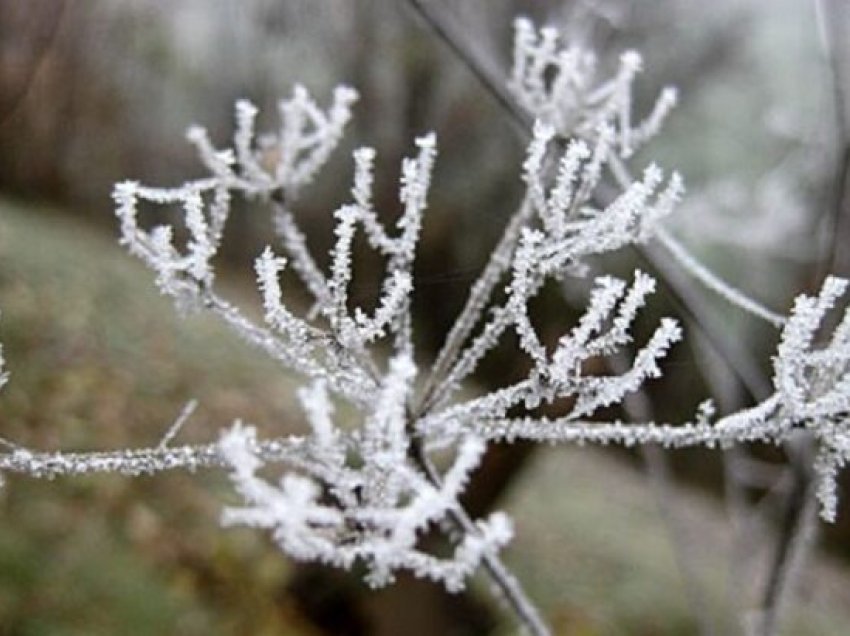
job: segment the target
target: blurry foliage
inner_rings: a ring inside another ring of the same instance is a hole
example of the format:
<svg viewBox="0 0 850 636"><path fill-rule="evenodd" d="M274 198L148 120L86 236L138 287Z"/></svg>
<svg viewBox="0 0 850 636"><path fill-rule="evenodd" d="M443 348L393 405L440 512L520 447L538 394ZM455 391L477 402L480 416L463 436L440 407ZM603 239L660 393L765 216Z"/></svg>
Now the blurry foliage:
<svg viewBox="0 0 850 636"><path fill-rule="evenodd" d="M544 450L531 468L516 481L507 496L507 507L517 520L517 537L506 552L506 561L553 620L554 628L558 634L585 635L618 634L653 635L694 634L698 631L671 542L670 530L659 514L658 496L639 469L611 461L603 451L586 448ZM731 533L718 502L702 494L678 491L672 504L677 507L680 530L688 542L689 559L695 566L710 611L717 620L717 634L737 633L735 606L758 580L755 571L746 579L736 579L727 559L717 557L728 552ZM782 634L839 636L850 618L843 596L846 592L846 569L816 556L800 582L801 593L790 603Z"/></svg>
<svg viewBox="0 0 850 636"><path fill-rule="evenodd" d="M155 443L181 408L186 395L196 395L203 404L183 433L189 439L205 439L238 416L283 430L296 430L301 418L291 408L291 385L225 330L198 317L190 330L176 317L170 304L153 290L139 267L129 261L112 241L50 211L2 203L0 218L0 297L4 303L2 334L8 356L17 369L0 408L4 436L46 447L89 448ZM215 522L224 485L221 476L201 475L205 489L190 475L169 475L154 479L86 479L53 483L21 482L3 493L0 508L5 522L0 529L0 634L234 634L311 634L281 596L289 568L283 559L270 559L263 538L252 533L221 532Z"/></svg>

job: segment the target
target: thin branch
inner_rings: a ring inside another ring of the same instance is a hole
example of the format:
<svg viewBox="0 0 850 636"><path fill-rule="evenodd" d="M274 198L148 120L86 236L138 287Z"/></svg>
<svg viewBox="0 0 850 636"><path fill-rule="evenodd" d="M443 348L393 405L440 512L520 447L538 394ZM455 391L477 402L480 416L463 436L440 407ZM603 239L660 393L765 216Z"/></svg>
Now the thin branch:
<svg viewBox="0 0 850 636"><path fill-rule="evenodd" d="M293 269L320 306L329 303L330 295L324 275L312 255L306 243L306 239L296 223L292 213L282 201L273 198L271 202L273 213L274 228L283 248L291 259Z"/></svg>
<svg viewBox="0 0 850 636"><path fill-rule="evenodd" d="M508 91L502 73L491 65L485 57L471 47L473 40L462 33L456 23L446 18L445 13L435 8L433 0L408 0L408 4L421 16L433 33L449 47L470 70L483 86L495 99L527 138L531 131L531 118L519 106ZM755 400L764 397L769 391L764 390L766 384L758 367L748 354L729 340L721 330L707 323L703 317L708 315L708 305L702 296L687 287L681 280L673 280L668 274L669 268L658 270L667 287L673 290L687 309L686 313L697 327L715 347L729 367ZM636 246L637 251L648 261L655 263L660 259L651 254L648 247Z"/></svg>
<svg viewBox="0 0 850 636"><path fill-rule="evenodd" d="M163 436L158 444L157 449L163 449L167 447L179 433L196 409L198 404L197 400L191 399L184 407L176 419Z"/></svg>
<svg viewBox="0 0 850 636"><path fill-rule="evenodd" d="M492 64L488 58L475 48L475 40L463 32L460 24L451 20L447 20L441 11L435 7L433 0L408 0L408 4L425 22L430 30L447 46L454 52L457 57L470 71L482 85L497 101L504 111L511 116L515 128L523 139L527 137L533 123L532 119L510 94L504 81L501 69Z"/></svg>
<svg viewBox="0 0 850 636"><path fill-rule="evenodd" d="M522 229L530 219L534 208L527 196L510 220L499 242L479 277L472 286L467 300L436 359L416 410L420 415L433 404L433 397L456 361L464 343L470 334L503 274L510 267L511 257L521 234Z"/></svg>
<svg viewBox="0 0 850 636"><path fill-rule="evenodd" d="M229 466L221 455L217 442L198 445L187 445L172 447L159 445L155 447L114 451L68 452L45 452L29 450L21 447L9 453L0 454L0 472L22 474L30 477L51 479L56 477L73 476L97 473L116 473L129 476L146 475L175 470L194 470L200 468L217 468ZM269 462L278 461L297 462L299 457L303 455L307 442L299 438L290 437L259 441L255 450L258 457Z"/></svg>
<svg viewBox="0 0 850 636"><path fill-rule="evenodd" d="M792 457L793 477L793 484L787 500L773 557L769 566L768 575L757 623L757 635L762 636L774 636L777 632L782 612L793 589L793 582L800 569L807 548L811 545L817 518L817 499L815 495L815 480L811 472L810 461L813 452L811 440L806 440L789 449L791 453L798 455L796 458Z"/></svg>
<svg viewBox="0 0 850 636"><path fill-rule="evenodd" d="M647 445L640 448L641 455L658 508L666 529L674 556L684 587L702 636L713 636L716 632L713 619L707 605L705 592L696 573L696 566L685 529L674 505L677 495L672 479L672 472L667 454L659 446ZM641 390L625 397L623 405L629 417L636 420L649 421L653 419L653 411L651 402L645 391ZM613 371L623 374L628 370L629 363L620 356L614 356L609 361L609 365Z"/></svg>
<svg viewBox="0 0 850 636"><path fill-rule="evenodd" d="M706 266L698 261L679 241L662 227L658 225L654 231L653 237L693 278L731 304L758 318L762 319L775 327L780 328L785 324L785 317L765 307L739 290L729 283L723 280ZM612 155L609 159L609 164L613 176L619 187L624 189L628 187L634 180L625 162L616 155Z"/></svg>
<svg viewBox="0 0 850 636"><path fill-rule="evenodd" d="M486 552L482 561L485 572L494 584L500 595L510 606L521 623L532 636L549 636L551 632L542 617L538 609L526 594L520 583L504 564L496 553ZM412 459L426 475L435 487L439 488L441 484L440 476L420 444L416 441L412 450ZM464 509L459 505L448 512L451 523L463 534L477 533L476 526Z"/></svg>
<svg viewBox="0 0 850 636"><path fill-rule="evenodd" d="M703 264L698 261L675 237L662 227L657 227L655 237L660 245L692 276L700 282L707 288L713 291L725 300L754 316L763 320L775 327L780 328L787 322L785 317L765 307L725 281L721 279Z"/></svg>
<svg viewBox="0 0 850 636"><path fill-rule="evenodd" d="M842 67L842 52L837 50L838 46L844 42L849 31L847 23L848 14L842 3L825 0L816 0L815 7L822 34L822 49L829 72L833 106L836 165L828 197L827 221L829 226L825 233L827 237L826 253L822 255L821 270L816 277L819 282L831 271L835 271L839 263L842 230L842 221L848 214L848 187L850 187L850 142L848 130L848 102L843 74L847 76L847 69Z"/></svg>
<svg viewBox="0 0 850 636"><path fill-rule="evenodd" d="M664 282L670 299L674 306L685 319L688 327L696 336L703 338L731 372L731 376L739 383L753 401L762 400L772 392L773 388L759 365L746 349L724 335L725 326L714 320L705 300L701 295L698 288L691 284L686 274L662 254L660 249L652 243L635 250L639 258L649 264L659 277Z"/></svg>

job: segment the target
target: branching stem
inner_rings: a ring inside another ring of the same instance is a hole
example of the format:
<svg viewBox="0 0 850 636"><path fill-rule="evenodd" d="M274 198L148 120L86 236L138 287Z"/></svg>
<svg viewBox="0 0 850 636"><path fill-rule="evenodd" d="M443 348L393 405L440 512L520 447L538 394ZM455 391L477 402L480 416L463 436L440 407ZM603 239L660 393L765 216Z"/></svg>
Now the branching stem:
<svg viewBox="0 0 850 636"><path fill-rule="evenodd" d="M542 617L538 609L525 592L520 583L505 565L496 553L487 552L482 559L483 568L504 600L511 608L520 622L532 636L549 636L551 631ZM416 444L413 450L413 460L438 489L441 483L440 475L420 445ZM457 530L464 534L477 532L475 525L464 509L459 504L449 511L450 520Z"/></svg>

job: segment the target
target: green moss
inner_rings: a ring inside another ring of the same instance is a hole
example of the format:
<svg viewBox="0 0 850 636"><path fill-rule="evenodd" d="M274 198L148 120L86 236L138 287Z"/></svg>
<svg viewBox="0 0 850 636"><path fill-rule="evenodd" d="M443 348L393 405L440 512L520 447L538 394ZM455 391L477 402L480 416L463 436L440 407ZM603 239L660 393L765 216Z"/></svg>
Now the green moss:
<svg viewBox="0 0 850 636"><path fill-rule="evenodd" d="M240 416L278 434L298 430L302 416L292 405L293 381L208 317L177 318L170 301L157 295L150 273L128 256L111 239L48 210L27 208L0 200L0 333L12 377L0 400L1 436L41 448L112 448L155 444L189 397L201 402L182 439L213 440L221 428ZM227 493L221 474L165 475L133 480L110 475L43 483L12 477L0 505L0 634L187 634L304 633L294 613L278 601L290 568L261 533L240 534L223 530L217 524L218 510Z"/></svg>

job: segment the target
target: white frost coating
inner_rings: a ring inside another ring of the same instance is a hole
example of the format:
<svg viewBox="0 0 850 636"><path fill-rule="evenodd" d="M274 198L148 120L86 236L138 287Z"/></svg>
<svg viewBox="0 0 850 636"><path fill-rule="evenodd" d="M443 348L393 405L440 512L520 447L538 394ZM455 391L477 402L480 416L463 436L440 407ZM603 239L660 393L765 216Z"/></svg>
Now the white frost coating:
<svg viewBox="0 0 850 636"><path fill-rule="evenodd" d="M629 158L638 147L657 134L667 116L677 102L677 91L671 87L664 87L648 117L634 128L631 122L632 84L642 65L640 54L629 50L620 57L620 69L613 79L595 85L595 56L574 47L558 49L558 34L552 29L544 28L538 33L530 21L520 17L515 23L514 63L509 87L520 106L545 125L547 139L557 134L564 138L575 136L598 141L597 148L605 152L616 140L621 158ZM721 279L700 263L663 228L658 228L656 234L660 242L691 275L727 301L777 327L782 327L783 317L761 305ZM669 187L656 206L658 218L665 216L681 197L683 187L679 175L673 173ZM600 175L601 161L594 159L587 167L586 182L595 185ZM629 180L627 171L612 161L612 172L621 174L619 179L623 187ZM535 158L542 163L543 154L540 148L535 148ZM540 198L539 188L535 187L530 190L536 201ZM535 135L542 124L535 123ZM586 196L590 191L584 190L579 196Z"/></svg>
<svg viewBox="0 0 850 636"><path fill-rule="evenodd" d="M416 370L411 360L403 356L391 359L389 372L371 413L367 414L362 435L345 439L332 423L333 406L323 384L319 383L299 394L312 427L312 435L302 441L310 449L300 467L304 474L286 473L275 486L255 475L264 463L255 450L258 445L255 429L237 424L223 434L218 445L222 456L230 467L230 475L245 505L226 508L221 518L225 525L244 525L271 530L277 544L294 559L318 561L349 569L358 559L368 567L367 582L376 587L392 582L395 571L405 569L444 584L451 591L460 591L485 554L495 552L512 537L510 521L499 512L478 523L475 531L465 534L452 557L438 558L416 548L421 534L429 524L442 518L454 507L471 471L477 466L485 447L481 440L470 437L459 444L456 459L445 475L441 488L433 486L408 460L410 437L406 433L406 405ZM351 464L351 455L357 458L356 466Z"/></svg>
<svg viewBox="0 0 850 636"><path fill-rule="evenodd" d="M300 188L310 183L341 139L344 128L351 116L351 107L357 99L357 92L347 86L335 89L330 107L325 111L319 108L303 86L296 86L290 99L281 101L278 107L282 124L277 134L265 134L258 138L254 126L259 109L247 100L239 100L235 106L236 128L233 138L233 149L216 150L204 128L193 125L187 133L187 139L195 146L201 161L224 187L250 195L266 195L280 190L289 198L296 197Z"/></svg>
<svg viewBox="0 0 850 636"><path fill-rule="evenodd" d="M636 272L634 285L628 291L624 282L608 277L601 277L591 295L589 307L577 326L559 340L558 345L551 355L546 352L525 314L512 317L521 343L535 364L527 379L506 388L466 402L450 406L423 419L419 424L421 430L432 435L455 435L464 432L468 424L482 418L500 418L517 405L535 408L542 402L551 402L559 398L574 397L575 401L568 419L576 419L590 415L602 407L621 402L625 395L638 389L644 380L660 376L658 362L681 336L679 326L671 319L664 319L649 341L636 355L633 367L621 375L603 376L583 373L585 363L601 355L611 355L632 340L627 329L655 283L651 278L640 272ZM516 312L510 301L506 307L506 313ZM518 288L512 283L511 293L515 298Z"/></svg>
<svg viewBox="0 0 850 636"><path fill-rule="evenodd" d="M294 197L299 187L308 181L338 142L355 93L345 88L334 91L334 104L323 113L300 86L291 99L281 103L282 124L280 134L258 138L255 129L257 109L245 100L237 103L233 149L215 151L204 130L193 126L188 135L212 176L172 189L150 188L131 181L118 184L113 195L121 228L121 242L155 271L160 291L173 297L182 309L210 309L243 335L247 340L288 367L312 378L326 378L330 391L367 402L375 386L373 369L360 368L353 360L364 355L363 347L390 334L409 341L409 297L412 290L412 268L436 150L434 134L417 139L418 155L403 161L400 194L403 208L397 224L399 230L393 237L379 224L371 200L373 151L366 149L355 152L354 204L342 206L335 215L338 222L330 276L326 278L317 266L290 211L278 204L274 217L294 269L303 279L331 326L329 331L292 314L284 305L278 278L287 261L267 248L256 262L257 281L262 297L267 328L254 326L237 309L216 294L212 261L219 249L233 192L249 197ZM370 316L360 307L349 308L347 289L351 279L351 246L357 226L362 224L377 251L387 259L387 272L375 313ZM137 216L141 201L158 205L179 204L183 209L188 238L181 247L173 239L181 233L166 224L146 231ZM328 347L334 341L343 347Z"/></svg>
<svg viewBox="0 0 850 636"><path fill-rule="evenodd" d="M547 279L584 273L584 262L589 256L604 254L648 239L654 232L660 220L669 215L685 190L681 179L675 171L664 186L662 171L652 163L644 172L643 179L632 184L601 211L593 207L591 199L598 184L602 166L607 161L610 127L602 127L592 152L581 142L569 143L561 158L553 187L547 188L544 158L554 134L553 128L537 121L523 166L523 178L528 188L526 199L540 227L524 227L519 230L520 237L511 264L511 275L506 303L491 313L480 334L461 353L446 377L435 390L431 405L442 405L462 380L475 370L478 363L499 341L504 332L512 326L520 340L521 349L531 357L540 372L545 365L546 353L534 331L527 310L528 304L538 293ZM649 292L646 276L641 274L619 328L610 335L611 346L625 342L625 333L640 299ZM658 355L663 353L662 341L671 344L679 334L667 323L665 338L656 342Z"/></svg>
<svg viewBox="0 0 850 636"><path fill-rule="evenodd" d="M602 166L606 162L610 127L601 128L592 154L581 142L571 142L562 157L554 185L548 193L545 184L545 170L543 159L553 135L551 128L539 122L534 126L534 134L525 163L523 178L528 186L529 197L536 209L544 230L534 242L542 271L558 272L568 265L577 265L583 256L615 250L627 244L644 241L651 236L659 221L670 214L685 190L679 173L673 172L663 187L664 173L653 163L646 168L642 180L633 183L603 210L595 210L591 198L598 184Z"/></svg>
<svg viewBox="0 0 850 636"><path fill-rule="evenodd" d="M255 141L256 107L239 101L233 150L215 151L203 130L196 128L189 133L212 177L171 191L144 187L128 181L114 191L125 245L156 271L161 290L187 304L210 309L244 337L284 365L314 380L298 393L312 434L287 440L303 451L285 458L295 472L287 472L275 486L255 474L265 463L254 429L238 423L223 435L217 447L219 458L227 465L244 505L225 509L222 521L227 525L247 525L269 529L282 549L295 558L315 560L347 568L360 559L369 567L368 581L374 585L387 584L399 568L442 582L451 591L459 590L484 556L493 554L510 539L510 522L497 513L460 536L453 558L437 558L416 548L422 531L458 508L457 499L485 449L484 441L471 436L457 442L455 461L437 484L412 459L412 427L408 412L416 370L412 358L409 307L413 284L412 270L436 154L436 139L432 133L416 140L417 155L402 162L400 196L402 210L393 233L380 223L372 201L374 150L355 150L353 202L336 210L335 242L328 275L320 272L292 215L285 206L276 207L276 222L290 259L279 256L268 246L255 261L255 270L264 312L265 326L254 325L238 309L215 294L211 260L218 249L229 206L229 193L290 197L312 172L337 133L324 144L303 133L304 129L324 130L328 121L345 122L345 110L323 116L300 87L284 106L279 148ZM388 261L378 305L372 315L351 305L348 290L352 277L352 243L361 226L372 248ZM146 233L137 220L138 201L183 204L190 239L182 249L173 244L174 228L165 226ZM327 327L293 314L285 305L279 276L290 263L312 291ZM333 395L346 400L358 410L362 424L354 435L343 434L333 423ZM365 348L389 333L396 333L395 350L383 375ZM269 152L279 150L277 169L269 169ZM211 207L204 209L205 193L216 193ZM152 470L157 468L156 457L145 456ZM308 147L307 158L295 150Z"/></svg>
<svg viewBox="0 0 850 636"><path fill-rule="evenodd" d="M514 23L515 34L513 52L513 63L508 87L519 104L535 118L544 121L563 137L577 136L590 139L596 138L602 125L614 125L616 132L616 139L620 155L627 159L638 147L659 132L665 118L676 103L676 90L670 87L663 89L648 117L636 126L632 124L632 85L642 66L641 56L633 50L622 54L618 71L610 80L600 80L597 76L597 60L593 53L574 46L559 46L560 37L556 30L546 27L538 30L529 19L519 18Z"/></svg>
<svg viewBox="0 0 850 636"><path fill-rule="evenodd" d="M0 390L8 383L9 375L6 369L6 364L3 352L3 347L1 342L0 345Z"/></svg>
<svg viewBox="0 0 850 636"><path fill-rule="evenodd" d="M817 297L799 296L783 330L774 363L774 384L782 404L782 418L809 429L818 441L820 449L815 465L819 480L818 496L822 506L822 517L834 521L837 505L837 489L835 481L839 470L850 461L850 429L847 418L850 411L850 341L847 336L850 322L850 309L846 311L828 343L819 349L814 346L816 335L828 313L847 289L848 281L829 276Z"/></svg>
<svg viewBox="0 0 850 636"><path fill-rule="evenodd" d="M563 386L572 387L579 395L570 413L557 421L532 417L504 418L506 411L533 389L529 380L501 392L449 408L419 423L433 435L479 434L489 439L526 439L551 442L637 445L651 443L670 447L707 446L728 446L736 443L757 441L777 444L790 439L802 429L809 430L819 445L815 465L822 518L834 521L838 504L836 480L839 472L850 460L850 428L846 414L850 413L850 308L846 312L827 343L819 348L813 344L824 319L849 286L846 280L828 277L818 297L799 296L785 324L773 363L775 393L754 407L722 418L712 424L707 420L712 411L704 406L696 422L682 425L590 422L580 420L601 406L620 401L627 391L633 390L645 379L660 374L657 361L679 334L678 327L665 319L648 344L638 353L632 369L621 376L581 378L580 363L593 355L612 352L611 347L628 341L627 326L653 285L650 278L637 272L632 289L623 296L623 284L612 279L601 279L591 296L589 310L569 336L561 339L549 372ZM620 308L609 333L600 333L594 341L588 339L621 297Z"/></svg>

